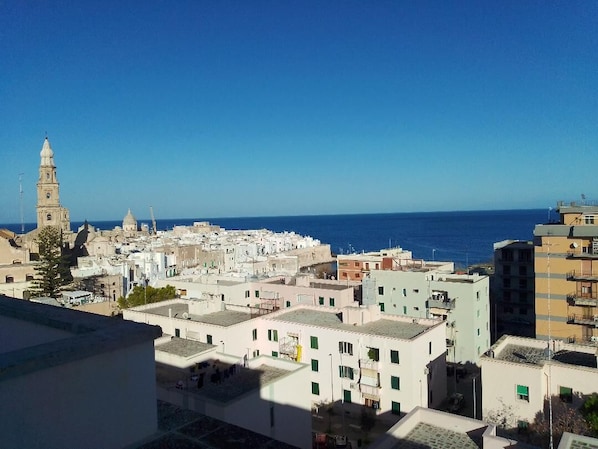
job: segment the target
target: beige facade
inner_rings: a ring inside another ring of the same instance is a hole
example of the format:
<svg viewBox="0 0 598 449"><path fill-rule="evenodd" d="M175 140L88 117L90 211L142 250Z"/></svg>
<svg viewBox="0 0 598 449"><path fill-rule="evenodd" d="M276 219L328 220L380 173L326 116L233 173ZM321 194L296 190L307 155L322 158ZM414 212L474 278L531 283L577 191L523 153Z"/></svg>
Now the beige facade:
<svg viewBox="0 0 598 449"><path fill-rule="evenodd" d="M37 228L40 229L46 226L54 226L65 232L70 232L70 224L69 211L60 205L59 190L59 186L53 154L48 138L46 137L40 154L41 160L39 170L39 177L37 185Z"/></svg>
<svg viewBox="0 0 598 449"><path fill-rule="evenodd" d="M578 342L598 342L598 205L584 205L559 203L557 210L559 214L559 222L539 225L534 229L535 245L536 337L542 339L555 338Z"/></svg>

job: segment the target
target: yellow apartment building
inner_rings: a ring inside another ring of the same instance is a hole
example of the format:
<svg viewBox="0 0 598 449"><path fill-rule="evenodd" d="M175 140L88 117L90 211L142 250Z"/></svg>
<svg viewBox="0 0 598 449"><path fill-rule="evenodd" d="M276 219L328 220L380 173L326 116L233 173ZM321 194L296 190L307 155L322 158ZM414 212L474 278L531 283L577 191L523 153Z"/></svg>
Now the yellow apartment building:
<svg viewBox="0 0 598 449"><path fill-rule="evenodd" d="M536 337L540 339L557 338L580 343L598 343L598 203L590 204L584 200L582 204L558 202L559 222L537 225L534 230L535 256L535 281Z"/></svg>

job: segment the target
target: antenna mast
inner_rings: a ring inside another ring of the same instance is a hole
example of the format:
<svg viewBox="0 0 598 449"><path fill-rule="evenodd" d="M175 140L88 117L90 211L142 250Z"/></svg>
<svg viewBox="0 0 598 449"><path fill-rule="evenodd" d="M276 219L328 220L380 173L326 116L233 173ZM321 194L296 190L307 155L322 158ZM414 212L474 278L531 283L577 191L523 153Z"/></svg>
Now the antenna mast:
<svg viewBox="0 0 598 449"><path fill-rule="evenodd" d="M20 213L21 229L21 233L24 234L24 223L23 202L23 194L22 181L22 177L24 173L19 173L19 189L20 209Z"/></svg>

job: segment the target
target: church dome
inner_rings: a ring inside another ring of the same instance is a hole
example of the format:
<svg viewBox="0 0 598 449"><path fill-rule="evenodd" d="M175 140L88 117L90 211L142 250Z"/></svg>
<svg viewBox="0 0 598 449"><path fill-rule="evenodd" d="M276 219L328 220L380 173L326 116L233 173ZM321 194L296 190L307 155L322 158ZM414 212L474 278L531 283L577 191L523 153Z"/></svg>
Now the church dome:
<svg viewBox="0 0 598 449"><path fill-rule="evenodd" d="M53 157L54 155L49 142L48 138L46 137L44 141L42 149L40 153L41 159L41 165L44 166L54 166Z"/></svg>
<svg viewBox="0 0 598 449"><path fill-rule="evenodd" d="M124 217L123 222L123 230L127 232L132 231L136 231L137 229L137 221L129 208L127 215Z"/></svg>

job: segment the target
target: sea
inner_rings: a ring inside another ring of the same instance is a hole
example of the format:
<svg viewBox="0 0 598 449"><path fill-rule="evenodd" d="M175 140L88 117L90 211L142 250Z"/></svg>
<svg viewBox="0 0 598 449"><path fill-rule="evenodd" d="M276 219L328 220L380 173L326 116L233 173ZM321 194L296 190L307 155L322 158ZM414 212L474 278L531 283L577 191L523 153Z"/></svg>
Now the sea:
<svg viewBox="0 0 598 449"><path fill-rule="evenodd" d="M336 215L218 218L157 219L157 229L167 230L179 225L191 225L197 221L206 221L229 230L267 229L276 232L291 232L312 237L330 245L333 254L343 254L358 253L398 247L412 251L414 258L441 261L453 261L458 268L491 262L493 255L493 244L506 239L519 240L532 240L535 225L550 222L552 218L550 209L530 209L522 210L466 211ZM89 222L97 229L108 230L123 224L121 220ZM21 232L21 224L0 224L0 228L5 228L17 233ZM26 223L25 233L35 228L35 223ZM72 229L77 230L84 222L71 222ZM151 224L149 220L138 220L139 224Z"/></svg>

